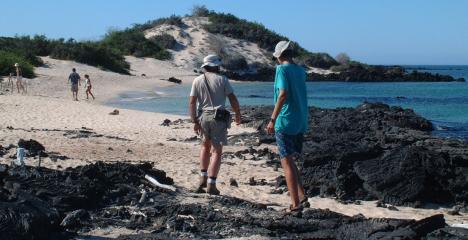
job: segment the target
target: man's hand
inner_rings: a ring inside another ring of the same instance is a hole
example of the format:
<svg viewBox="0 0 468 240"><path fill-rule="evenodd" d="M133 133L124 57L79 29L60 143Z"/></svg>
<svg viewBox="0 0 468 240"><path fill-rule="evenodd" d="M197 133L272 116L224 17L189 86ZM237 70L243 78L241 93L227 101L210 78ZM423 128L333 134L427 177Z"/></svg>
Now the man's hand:
<svg viewBox="0 0 468 240"><path fill-rule="evenodd" d="M236 114L235 117L235 119L236 125L240 125L241 123L241 118L240 114Z"/></svg>
<svg viewBox="0 0 468 240"><path fill-rule="evenodd" d="M195 134L200 135L201 133L201 127L199 123L197 122L195 123L194 124L193 129L195 133Z"/></svg>
<svg viewBox="0 0 468 240"><path fill-rule="evenodd" d="M274 121L270 121L268 125L267 126L266 130L268 134L274 134L275 132L275 123Z"/></svg>

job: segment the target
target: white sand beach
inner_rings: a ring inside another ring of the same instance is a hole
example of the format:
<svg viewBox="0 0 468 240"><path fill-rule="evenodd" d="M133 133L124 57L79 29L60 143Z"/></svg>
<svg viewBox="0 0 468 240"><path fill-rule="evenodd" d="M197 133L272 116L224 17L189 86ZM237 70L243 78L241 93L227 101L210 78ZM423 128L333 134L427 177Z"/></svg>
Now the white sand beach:
<svg viewBox="0 0 468 240"><path fill-rule="evenodd" d="M119 109L120 115L108 115L114 108L103 105L108 100L116 97L121 93L128 91L149 91L174 84L160 80L172 77L183 79L183 84L190 84L195 75L188 70L184 70L170 63L151 59L140 59L128 57L134 76L129 76L108 72L78 63L44 58L46 66L37 68L38 78L30 80L29 93L25 95L15 93L5 92L0 96L0 145L16 144L19 139L34 139L43 144L48 152L56 152L70 159L53 161L49 158L42 159L42 165L51 168L62 168L92 163L98 161L127 161L132 162L147 161L155 163L156 168L166 171L174 180L178 188L193 188L198 180L198 153L199 147L197 142L167 141L171 138L182 140L195 136L188 123L166 127L159 125L166 119L175 120L189 117L122 109ZM248 185L249 178L264 179L268 182L274 182L275 178L282 174L282 170L275 171L264 162L234 159L224 161L219 177L219 187L222 194L266 204L278 209L287 207L289 203L288 194L270 194L271 186L252 186ZM398 207L399 211L393 211L383 208L377 208L375 202L364 202L360 205L348 204L341 204L332 199L314 197L309 200L313 208L328 209L348 215L364 214L365 217L419 219L442 212L449 224L468 224L468 215L447 215L448 209L443 208L423 209L416 209L405 207ZM80 90L80 102L72 102L67 77L72 67L76 67L80 74L89 74L93 82L93 87L97 100L85 100L84 91ZM73 139L63 134L67 130L79 130L86 129L104 137L79 138ZM255 131L252 129L234 126L230 131L230 135ZM10 163L14 149L0 159L0 163ZM236 151L246 148L238 146L227 146L224 151ZM232 177L238 181L239 187L230 186L229 182ZM36 165L39 159L27 159L27 165Z"/></svg>

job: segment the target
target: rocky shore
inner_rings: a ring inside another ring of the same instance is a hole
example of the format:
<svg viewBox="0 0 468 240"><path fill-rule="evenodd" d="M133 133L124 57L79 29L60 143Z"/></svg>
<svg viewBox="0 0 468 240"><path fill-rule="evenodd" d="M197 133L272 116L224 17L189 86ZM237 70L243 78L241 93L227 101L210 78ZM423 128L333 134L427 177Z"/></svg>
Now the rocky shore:
<svg viewBox="0 0 468 240"><path fill-rule="evenodd" d="M325 210L307 209L301 217L290 216L278 211L269 209L266 205L251 202L231 197L205 197L193 194L183 189L174 192L153 186L141 176L149 174L162 184L172 184L172 179L166 176L165 172L153 168L152 164L143 164L135 165L123 163L109 164L99 162L82 167L69 168L62 171L28 167L22 168L0 165L0 235L6 239L72 239L77 233L110 226L141 230L142 234L121 236L117 239L184 239L207 238L246 237L260 236L271 238L278 237L292 239L391 239L395 238L404 239L437 239L441 236L451 236L455 239L461 239L467 231L463 229L447 227L443 215L435 215L419 221L398 219L368 219L361 215L351 217ZM199 197L206 198L200 203Z"/></svg>
<svg viewBox="0 0 468 240"><path fill-rule="evenodd" d="M409 110L377 103L365 103L355 108L328 109L310 108L309 133L305 136L304 155L301 162L305 187L308 194L333 197L343 200L379 200L384 203L417 207L422 207L427 203L456 205L467 211L468 195L468 181L465 176L468 171L468 143L461 140L440 138L431 136L432 123ZM263 130L268 120L272 110L270 106L244 109L243 113L248 116L245 123L258 128L257 137L259 142L274 142L274 138L266 134ZM280 162L269 161L272 166L278 167Z"/></svg>
<svg viewBox="0 0 468 240"><path fill-rule="evenodd" d="M393 67L383 66L368 66L357 65L353 66L349 66L340 70L340 71L328 74L321 74L312 72L308 73L308 81L335 81L358 82L456 82L465 82L465 78L457 78L447 75L434 74L415 70L408 72L405 68L397 66ZM233 71L226 71L223 73L231 79L242 81L273 81L274 79L275 69L271 67L259 67L255 73L240 73Z"/></svg>
<svg viewBox="0 0 468 240"><path fill-rule="evenodd" d="M359 82L452 82L456 81L461 82L465 82L465 78L458 78L458 79L448 75L435 74L413 70L411 72L407 72L403 67L372 66L364 67L360 65L351 66L339 72L325 75L314 73L309 73L308 78L311 81L336 81Z"/></svg>

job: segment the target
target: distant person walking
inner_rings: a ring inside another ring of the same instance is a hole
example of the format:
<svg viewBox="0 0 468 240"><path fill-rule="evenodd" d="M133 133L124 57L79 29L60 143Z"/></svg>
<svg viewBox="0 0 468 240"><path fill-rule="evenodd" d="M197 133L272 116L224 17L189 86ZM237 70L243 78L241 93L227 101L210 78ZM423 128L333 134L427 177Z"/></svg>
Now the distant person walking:
<svg viewBox="0 0 468 240"><path fill-rule="evenodd" d="M92 87L91 81L89 75L86 74L85 77L85 85L86 99L89 99L89 95L91 95L94 101L95 99L95 98L91 91Z"/></svg>
<svg viewBox="0 0 468 240"><path fill-rule="evenodd" d="M201 68L204 69L205 73L194 79L190 95L189 104L189 110L194 126L193 128L196 134L200 135L202 139L202 143L200 153L200 181L195 191L198 193L203 193L205 187L207 193L213 195L219 195L220 193L216 186L216 181L220 168L223 145L227 145L227 130L230 126L231 122L231 115L225 108L226 97L228 98L233 109L236 115L234 120L237 124L241 123L239 103L227 78L219 73L220 69L221 61L219 57L215 55L210 55L204 58Z"/></svg>
<svg viewBox="0 0 468 240"><path fill-rule="evenodd" d="M16 82L18 93L20 93L20 89L22 94L23 94L27 93L25 88L24 85L22 75L22 70L19 64L17 63L15 63L14 66L16 70Z"/></svg>
<svg viewBox="0 0 468 240"><path fill-rule="evenodd" d="M73 72L69 75L68 82L71 83L71 89L74 101L78 101L78 86L81 86L81 82L80 84L81 79L80 75L77 73L75 68L73 68L72 71Z"/></svg>
<svg viewBox="0 0 468 240"><path fill-rule="evenodd" d="M308 112L306 86L306 73L304 69L293 62L293 52L289 41L280 41L275 48L274 56L278 61L279 65L277 65L274 87L274 98L275 106L269 123L267 127L267 132L275 135L282 166L284 170L288 189L292 203L287 211L292 212L300 213L304 207L308 207L309 205L304 189L300 174L295 162L302 152L303 136L307 129L308 119Z"/></svg>

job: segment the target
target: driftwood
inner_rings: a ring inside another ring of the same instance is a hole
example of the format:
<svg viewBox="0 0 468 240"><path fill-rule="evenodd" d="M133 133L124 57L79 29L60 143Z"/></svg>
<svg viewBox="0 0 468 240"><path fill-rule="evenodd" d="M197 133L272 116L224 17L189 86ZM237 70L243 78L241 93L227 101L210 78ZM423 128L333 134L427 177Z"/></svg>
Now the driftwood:
<svg viewBox="0 0 468 240"><path fill-rule="evenodd" d="M158 187L172 191L176 191L176 188L173 186L163 184L159 183L156 179L148 175L145 175L145 179L146 179L154 185Z"/></svg>

